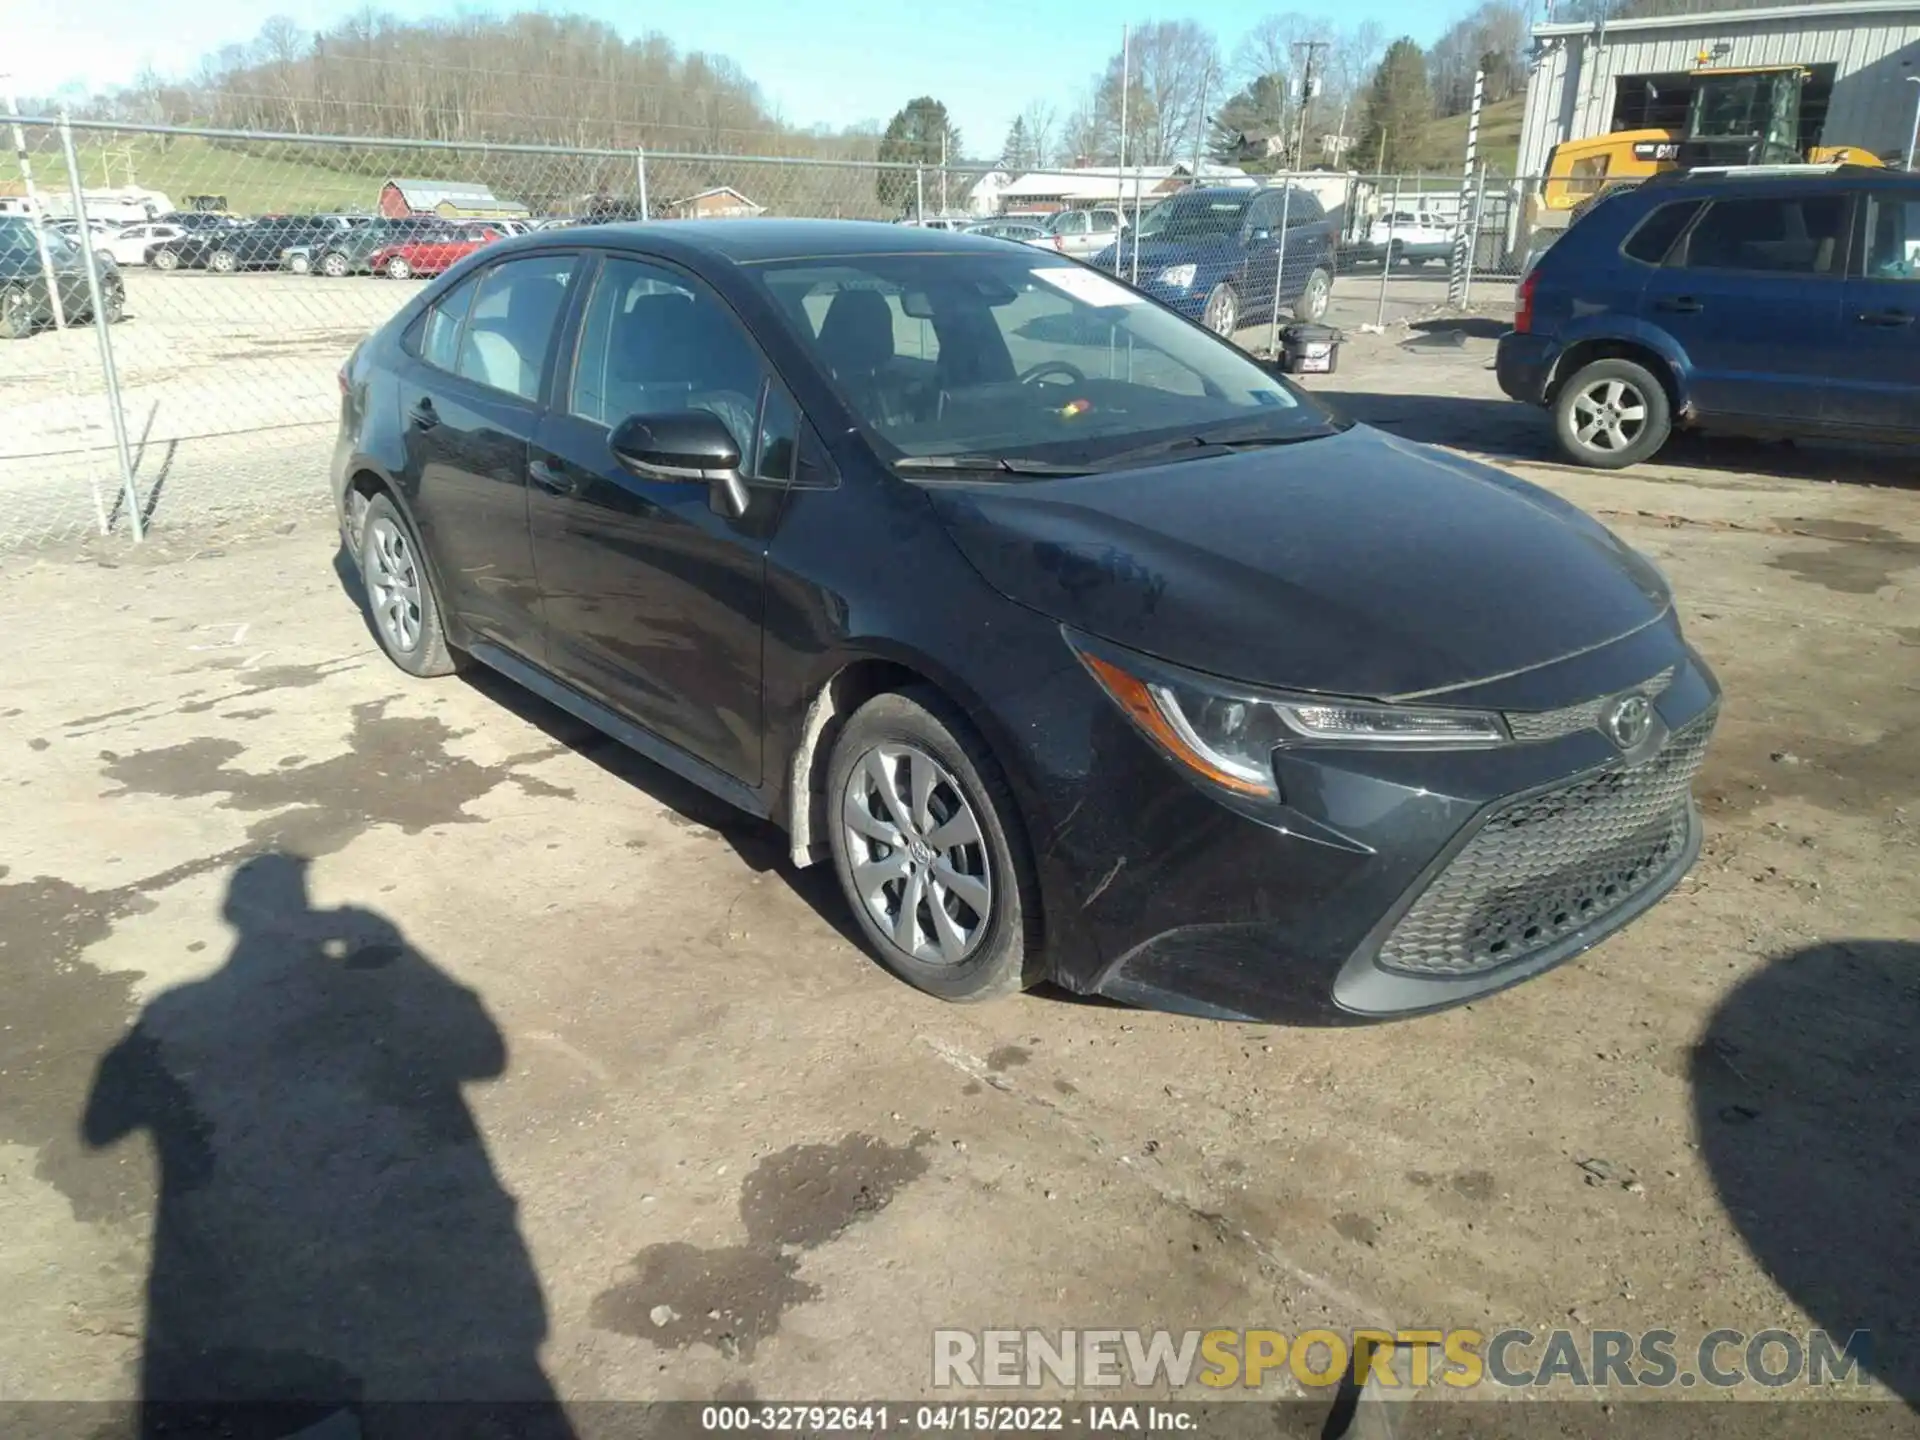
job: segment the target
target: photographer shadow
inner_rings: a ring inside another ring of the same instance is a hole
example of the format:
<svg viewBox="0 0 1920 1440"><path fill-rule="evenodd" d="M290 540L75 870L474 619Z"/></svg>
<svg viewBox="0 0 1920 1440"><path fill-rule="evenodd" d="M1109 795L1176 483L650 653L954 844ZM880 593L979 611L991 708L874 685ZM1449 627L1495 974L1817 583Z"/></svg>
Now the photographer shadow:
<svg viewBox="0 0 1920 1440"><path fill-rule="evenodd" d="M274 852L246 861L233 873L223 913L238 935L220 970L157 996L99 1063L80 1129L91 1148L147 1132L159 1166L140 1381L142 1435L219 1434L241 1440L310 1432L337 1440L369 1435L568 1436L571 1432L537 1356L548 1329L544 1301L511 1196L499 1182L462 1088L504 1074L507 1044L478 996L436 967L379 914L354 908L314 909L308 894L306 860Z"/></svg>

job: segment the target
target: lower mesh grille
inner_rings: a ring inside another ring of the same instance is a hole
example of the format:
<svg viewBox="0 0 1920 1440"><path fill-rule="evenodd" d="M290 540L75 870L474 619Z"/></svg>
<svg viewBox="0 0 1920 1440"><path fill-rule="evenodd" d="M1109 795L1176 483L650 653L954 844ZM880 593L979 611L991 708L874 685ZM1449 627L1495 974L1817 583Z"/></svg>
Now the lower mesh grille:
<svg viewBox="0 0 1920 1440"><path fill-rule="evenodd" d="M1639 766L1617 765L1585 776L1567 786L1517 801L1495 813L1426 889L1390 933L1376 958L1386 968L1423 975L1470 975L1524 959L1625 905L1676 865L1687 843L1690 784L1704 757L1715 719L1709 712L1676 733L1656 756Z"/></svg>

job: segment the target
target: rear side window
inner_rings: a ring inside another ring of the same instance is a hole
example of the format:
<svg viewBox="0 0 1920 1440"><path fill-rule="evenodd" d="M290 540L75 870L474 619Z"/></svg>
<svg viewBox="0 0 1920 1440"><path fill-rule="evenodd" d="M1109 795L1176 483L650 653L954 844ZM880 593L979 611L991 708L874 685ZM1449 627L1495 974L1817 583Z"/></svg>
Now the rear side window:
<svg viewBox="0 0 1920 1440"><path fill-rule="evenodd" d="M457 373L470 380L530 401L538 398L548 346L566 299L567 285L576 261L573 255L539 255L499 263L483 274L461 341Z"/></svg>
<svg viewBox="0 0 1920 1440"><path fill-rule="evenodd" d="M1624 244L1623 251L1630 258L1651 265L1658 265L1663 261L1686 226L1698 212L1702 202L1693 200L1661 206L1646 216Z"/></svg>
<svg viewBox="0 0 1920 1440"><path fill-rule="evenodd" d="M1920 200L1904 200L1896 196L1875 194L1866 201L1866 241L1863 272L1866 278L1884 280L1920 280Z"/></svg>
<svg viewBox="0 0 1920 1440"><path fill-rule="evenodd" d="M1714 201L1693 229L1678 263L1695 270L1721 270L1804 276L1839 275L1844 258L1845 197L1840 195L1805 195Z"/></svg>

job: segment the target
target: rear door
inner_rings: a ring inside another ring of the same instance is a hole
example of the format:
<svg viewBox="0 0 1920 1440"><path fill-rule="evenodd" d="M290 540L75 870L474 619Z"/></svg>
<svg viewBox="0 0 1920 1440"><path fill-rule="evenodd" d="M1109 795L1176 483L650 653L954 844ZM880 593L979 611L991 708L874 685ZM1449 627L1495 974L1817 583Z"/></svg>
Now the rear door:
<svg viewBox="0 0 1920 1440"><path fill-rule="evenodd" d="M1850 274L1845 286L1840 325L1845 337L1828 385L1826 417L1831 423L1910 433L1920 431L1920 192L1886 189L1867 192L1858 197L1859 225Z"/></svg>
<svg viewBox="0 0 1920 1440"><path fill-rule="evenodd" d="M399 367L408 474L414 479L413 514L437 568L445 602L475 635L496 641L538 662L542 659L539 601L527 515L528 450L541 410L543 389L579 255L562 251L515 257L477 272L453 288L408 332L409 362Z"/></svg>
<svg viewBox="0 0 1920 1440"><path fill-rule="evenodd" d="M1840 321L1847 258L1850 197L1839 191L1784 190L1772 195L1730 197L1711 201L1641 292L1640 315L1647 323L1671 337L1686 357L1689 395L1703 416L1725 416L1759 426L1817 424L1823 411L1827 379L1839 362L1845 339Z"/></svg>

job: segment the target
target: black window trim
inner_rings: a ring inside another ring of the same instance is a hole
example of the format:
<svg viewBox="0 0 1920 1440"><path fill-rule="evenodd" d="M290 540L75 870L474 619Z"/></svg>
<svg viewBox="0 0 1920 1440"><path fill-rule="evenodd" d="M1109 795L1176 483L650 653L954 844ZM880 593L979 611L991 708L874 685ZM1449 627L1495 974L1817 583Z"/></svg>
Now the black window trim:
<svg viewBox="0 0 1920 1440"><path fill-rule="evenodd" d="M1844 283L1852 273L1858 192L1808 188L1804 190L1710 195L1671 247L1659 268L1700 274L1797 281L1812 280L1828 283ZM1809 198L1838 198L1842 206L1842 219L1837 234L1842 248L1835 266L1829 271L1794 272L1788 271L1718 267L1697 269L1689 264L1676 262L1676 257L1684 254L1700 224L1716 205L1756 201L1783 201Z"/></svg>
<svg viewBox="0 0 1920 1440"><path fill-rule="evenodd" d="M697 294L705 293L721 306L763 368L762 384L754 402L751 467L743 455L742 477L749 485L793 489L833 489L840 481L832 465L823 466L820 480L804 479L805 457L812 453L825 454L810 417L750 327L719 289L685 264L654 252L603 244L585 249L594 258L588 284L579 288L579 300L566 315L566 351L564 368L556 355L545 406L558 417L611 433L611 426L576 413L572 407L573 383L584 338L587 311L609 260L626 259L657 268L685 281ZM786 481L759 476L759 449L770 387L777 385L787 398L797 418L794 452L794 476ZM810 435L817 442L811 451L806 443Z"/></svg>

